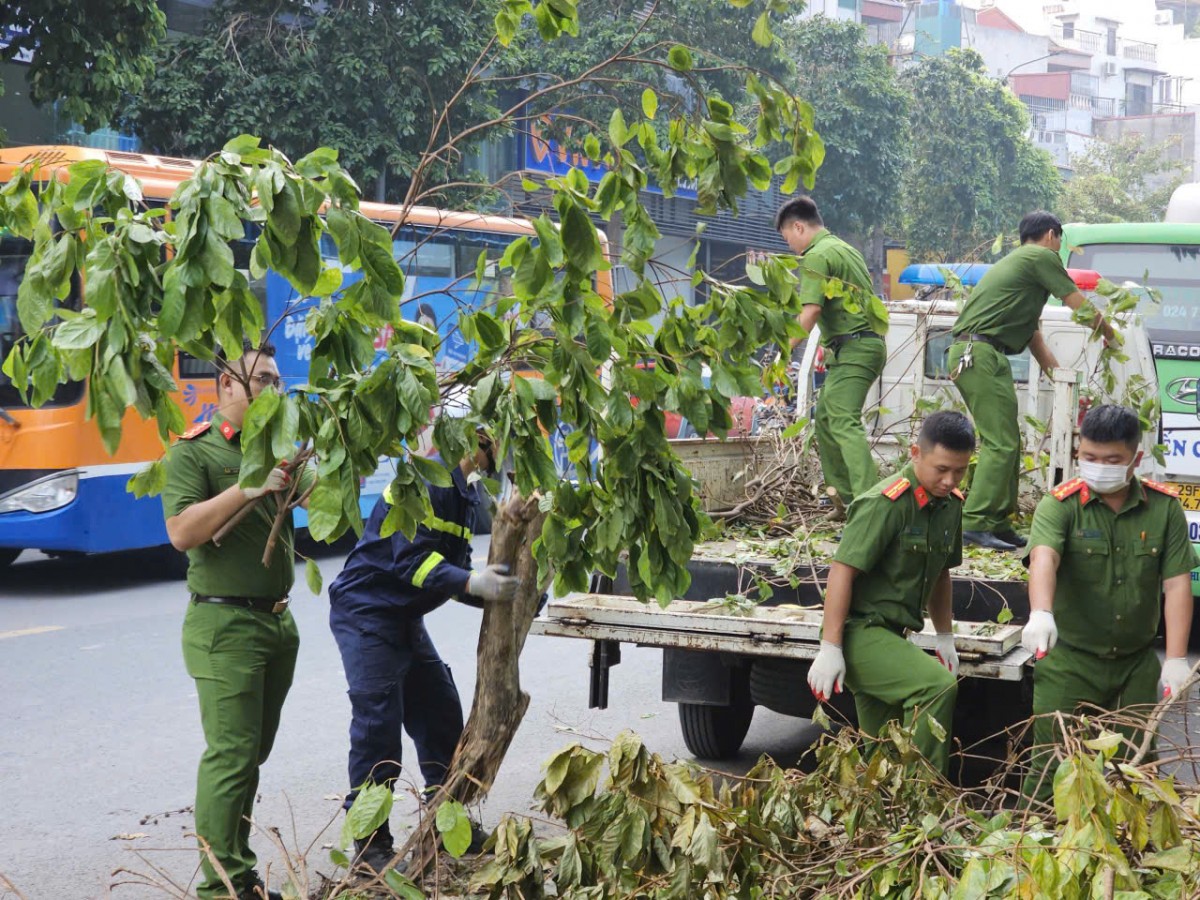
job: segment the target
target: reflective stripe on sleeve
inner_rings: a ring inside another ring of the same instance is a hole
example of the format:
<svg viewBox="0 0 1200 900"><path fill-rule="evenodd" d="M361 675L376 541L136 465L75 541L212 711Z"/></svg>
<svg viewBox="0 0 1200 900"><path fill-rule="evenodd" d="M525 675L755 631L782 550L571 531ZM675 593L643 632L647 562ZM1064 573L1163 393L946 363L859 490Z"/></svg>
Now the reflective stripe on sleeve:
<svg viewBox="0 0 1200 900"><path fill-rule="evenodd" d="M423 587L425 581L428 576L436 567L440 563L444 561L444 557L439 553L435 552L431 552L416 572L412 582L415 587L419 588Z"/></svg>
<svg viewBox="0 0 1200 900"><path fill-rule="evenodd" d="M472 537L471 530L464 526L431 515L426 519L424 524L431 529L447 533L468 540Z"/></svg>

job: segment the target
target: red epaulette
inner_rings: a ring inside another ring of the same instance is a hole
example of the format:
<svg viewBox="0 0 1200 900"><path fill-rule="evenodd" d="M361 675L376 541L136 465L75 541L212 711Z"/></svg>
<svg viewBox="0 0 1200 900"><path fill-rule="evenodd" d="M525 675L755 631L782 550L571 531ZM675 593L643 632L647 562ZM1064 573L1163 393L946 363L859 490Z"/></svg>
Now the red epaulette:
<svg viewBox="0 0 1200 900"><path fill-rule="evenodd" d="M950 495L961 501L965 501L965 495L957 488L953 488Z"/></svg>
<svg viewBox="0 0 1200 900"><path fill-rule="evenodd" d="M213 423L209 420L195 425L180 436L182 440L189 440L195 438L203 434L210 428Z"/></svg>
<svg viewBox="0 0 1200 900"><path fill-rule="evenodd" d="M1081 478L1074 478L1060 485L1051 492L1053 497L1061 502L1066 500L1075 494L1080 493L1080 502L1086 504L1090 496L1090 492L1085 481Z"/></svg>
<svg viewBox="0 0 1200 900"><path fill-rule="evenodd" d="M239 431L228 421L222 421L219 431L227 441L232 441Z"/></svg>
<svg viewBox="0 0 1200 900"><path fill-rule="evenodd" d="M908 490L911 485L907 478L901 477L886 487L882 489L882 494L893 502L899 499Z"/></svg>
<svg viewBox="0 0 1200 900"><path fill-rule="evenodd" d="M1150 489L1167 495L1177 499L1180 495L1179 490L1166 484L1143 478L1140 483L1145 487Z"/></svg>

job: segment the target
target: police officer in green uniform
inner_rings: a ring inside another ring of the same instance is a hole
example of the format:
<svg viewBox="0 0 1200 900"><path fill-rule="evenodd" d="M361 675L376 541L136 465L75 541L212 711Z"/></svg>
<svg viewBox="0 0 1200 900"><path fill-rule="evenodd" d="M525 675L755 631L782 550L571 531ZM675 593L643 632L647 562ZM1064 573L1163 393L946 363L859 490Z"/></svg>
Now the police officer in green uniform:
<svg viewBox="0 0 1200 900"><path fill-rule="evenodd" d="M801 196L784 203L775 216L775 228L801 260L800 296L804 306L799 321L808 333L819 323L825 354L826 378L819 392L814 419L819 456L827 487L834 489L841 506L848 506L855 497L872 487L879 475L862 422L862 412L869 391L882 372L887 355L883 333L873 330L866 312L874 291L863 256L854 248L825 229L818 209L812 198ZM850 306L839 292L852 294Z"/></svg>
<svg viewBox="0 0 1200 900"><path fill-rule="evenodd" d="M957 489L968 469L976 438L969 420L960 413L943 410L925 419L906 468L855 499L829 574L825 600L821 648L808 673L809 686L821 702L841 690L843 681L853 694L861 729L870 736L878 736L890 720L900 720L910 728L918 715L913 739L930 764L944 773L948 770L949 740L956 697L956 675L959 663L953 637L950 570L961 563L962 496ZM937 659L907 641L906 633L923 629L926 606L937 632ZM927 719L937 720L946 735L940 740Z"/></svg>
<svg viewBox="0 0 1200 900"><path fill-rule="evenodd" d="M162 498L170 542L189 557L187 583L191 596L183 626L183 653L187 671L195 681L206 745L198 770L194 828L200 840L203 881L197 890L200 898L229 898L229 891L204 851L205 844L221 865L239 900L281 897L263 886L249 838L260 767L269 755L279 723L282 705L292 682L299 638L287 599L294 580L293 525L287 517L268 568L261 562L278 506L291 479L283 468L274 468L261 488L244 489L237 486L241 462L240 429L251 399L280 385L272 345L256 348L247 347L238 361L218 360L218 408L211 422L188 431L167 453L167 482ZM248 501L261 497L260 504L216 545L211 538ZM313 475L304 471L296 496L308 489Z"/></svg>
<svg viewBox="0 0 1200 900"><path fill-rule="evenodd" d="M1092 408L1083 419L1078 453L1080 477L1064 483L1041 500L1034 515L1027 557L1031 614L1022 636L1023 645L1038 658L1034 671L1034 745L1039 746L1024 785L1025 796L1045 801L1053 792L1053 772L1047 771L1051 753L1045 748L1056 739L1054 712L1072 713L1081 702L1109 710L1154 703L1161 696L1178 693L1188 676L1187 645L1192 616L1191 570L1200 563L1189 539L1184 512L1172 488L1132 475L1141 458L1141 426L1135 412L1113 404ZM1160 598L1165 591L1166 659L1162 665L1152 645L1160 622Z"/></svg>
<svg viewBox="0 0 1200 900"><path fill-rule="evenodd" d="M1009 516L1016 511L1021 453L1021 442L1016 391L1008 355L1020 354L1027 346L1044 372L1059 366L1038 328L1042 310L1052 294L1073 310L1087 302L1069 276L1060 257L1062 225L1056 216L1039 210L1025 215L1019 225L1021 245L988 270L973 290L953 328L954 341L949 350L950 373L975 422L980 442L979 457L963 514L964 542L996 550L1012 550L1027 544L1009 523ZM1098 316L1096 323L1111 338L1111 328Z"/></svg>

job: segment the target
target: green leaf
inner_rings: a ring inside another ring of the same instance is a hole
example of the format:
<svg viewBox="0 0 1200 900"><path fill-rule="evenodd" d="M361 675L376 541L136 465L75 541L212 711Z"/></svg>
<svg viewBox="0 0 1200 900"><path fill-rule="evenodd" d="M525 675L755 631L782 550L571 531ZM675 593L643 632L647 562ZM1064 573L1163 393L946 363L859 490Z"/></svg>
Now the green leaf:
<svg viewBox="0 0 1200 900"><path fill-rule="evenodd" d="M761 47L770 47L773 41L773 37L770 26L770 19L768 11L763 11L757 18L751 34L752 40Z"/></svg>
<svg viewBox="0 0 1200 900"><path fill-rule="evenodd" d="M383 879L387 886L403 900L425 900L425 894L417 887L413 881L394 868L385 871Z"/></svg>
<svg viewBox="0 0 1200 900"><path fill-rule="evenodd" d="M158 460L135 473L129 480L126 487L127 491L139 498L158 495L165 489L167 472L164 460Z"/></svg>
<svg viewBox="0 0 1200 900"><path fill-rule="evenodd" d="M1004 606L998 613L996 619L997 623L1002 625L1010 622L1013 618L1013 613L1010 607Z"/></svg>
<svg viewBox="0 0 1200 900"><path fill-rule="evenodd" d="M323 584L323 576L316 562L311 559L307 559L305 566L305 575L307 586L314 596L320 596Z"/></svg>
<svg viewBox="0 0 1200 900"><path fill-rule="evenodd" d="M437 809L435 824L442 837L444 848L455 858L460 858L471 845L471 823L466 809L462 804L452 800L445 800Z"/></svg>
<svg viewBox="0 0 1200 900"><path fill-rule="evenodd" d="M391 786L368 783L359 787L359 792L347 813L341 834L340 845L343 849L348 848L354 840L360 840L369 836L388 820L394 801Z"/></svg>
<svg viewBox="0 0 1200 900"><path fill-rule="evenodd" d="M78 316L57 326L54 331L53 344L59 350L77 350L91 348L106 331L107 323L97 318L94 310L86 309Z"/></svg>
<svg viewBox="0 0 1200 900"><path fill-rule="evenodd" d="M668 62L675 70L683 72L689 71L693 66L693 60L692 55L689 49L681 45L674 45L668 53Z"/></svg>
<svg viewBox="0 0 1200 900"><path fill-rule="evenodd" d="M451 473L444 465L437 461L417 454L410 454L409 460L420 476L429 483L437 487L447 488L453 485Z"/></svg>
<svg viewBox="0 0 1200 900"><path fill-rule="evenodd" d="M656 115L658 107L658 96L652 88L647 87L643 90L641 99L643 112L647 119L654 119Z"/></svg>

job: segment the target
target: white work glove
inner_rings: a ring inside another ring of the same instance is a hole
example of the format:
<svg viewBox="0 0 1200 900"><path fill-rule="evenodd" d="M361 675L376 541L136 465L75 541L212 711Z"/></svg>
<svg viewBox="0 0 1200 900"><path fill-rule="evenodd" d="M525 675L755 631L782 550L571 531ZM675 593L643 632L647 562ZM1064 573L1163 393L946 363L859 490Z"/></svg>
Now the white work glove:
<svg viewBox="0 0 1200 900"><path fill-rule="evenodd" d="M1168 658L1163 663L1160 680L1163 686L1163 697L1175 696L1181 691L1190 674L1191 666L1186 658Z"/></svg>
<svg viewBox="0 0 1200 900"><path fill-rule="evenodd" d="M954 640L954 633L937 633L935 640L935 654L940 662L945 666L952 675L957 675L960 663Z"/></svg>
<svg viewBox="0 0 1200 900"><path fill-rule="evenodd" d="M284 469L276 467L272 469L264 483L259 487L242 489L246 498L252 500L271 492L279 491L287 487L290 481L290 476Z"/></svg>
<svg viewBox="0 0 1200 900"><path fill-rule="evenodd" d="M828 701L836 693L840 693L842 689L846 668L842 647L822 640L819 652L808 671L807 681L814 695L819 701Z"/></svg>
<svg viewBox="0 0 1200 900"><path fill-rule="evenodd" d="M491 601L510 601L514 597L518 584L518 578L507 576L508 566L499 564L491 564L481 571L475 571L470 574L467 586L467 593Z"/></svg>
<svg viewBox="0 0 1200 900"><path fill-rule="evenodd" d="M1028 623L1023 629L1021 642L1023 647L1038 659L1043 658L1049 650L1053 649L1057 641L1058 633L1054 617L1051 612L1043 610L1036 610L1031 612Z"/></svg>

